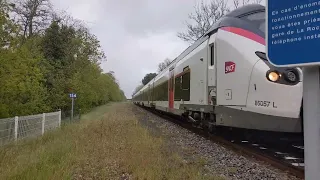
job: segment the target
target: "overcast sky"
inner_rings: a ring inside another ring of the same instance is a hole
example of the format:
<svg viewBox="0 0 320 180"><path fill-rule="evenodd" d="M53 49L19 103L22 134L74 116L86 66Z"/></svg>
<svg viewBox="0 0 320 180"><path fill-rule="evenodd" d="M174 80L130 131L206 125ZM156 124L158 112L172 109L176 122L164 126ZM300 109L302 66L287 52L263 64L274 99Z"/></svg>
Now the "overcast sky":
<svg viewBox="0 0 320 180"><path fill-rule="evenodd" d="M184 21L187 20L188 14L192 12L195 4L198 0L53 0L54 7L61 10L65 10L75 18L85 21L90 28L91 32L97 36L107 56L107 62L103 63L101 66L105 72L114 71L121 88L129 99L132 93L135 88L141 81L145 74L152 72L156 72L158 64L166 58L173 59L183 51L188 45L176 36L177 32L185 29Z"/></svg>

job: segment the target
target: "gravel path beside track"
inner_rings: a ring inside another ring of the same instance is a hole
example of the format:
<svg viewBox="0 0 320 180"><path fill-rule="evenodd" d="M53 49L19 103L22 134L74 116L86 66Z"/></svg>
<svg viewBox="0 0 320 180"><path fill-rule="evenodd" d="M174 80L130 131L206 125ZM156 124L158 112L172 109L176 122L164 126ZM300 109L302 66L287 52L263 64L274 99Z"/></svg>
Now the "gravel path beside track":
<svg viewBox="0 0 320 180"><path fill-rule="evenodd" d="M224 177L225 179L250 180L258 179L260 180L264 179L291 180L299 180L296 177L289 175L262 162L261 163L253 159L249 159L223 147L208 140L176 125L145 110L134 105L132 105L132 110L138 118L141 124L150 130L154 136L164 136L173 152L178 152L183 157L186 163L201 162L203 163L207 173L213 175Z"/></svg>

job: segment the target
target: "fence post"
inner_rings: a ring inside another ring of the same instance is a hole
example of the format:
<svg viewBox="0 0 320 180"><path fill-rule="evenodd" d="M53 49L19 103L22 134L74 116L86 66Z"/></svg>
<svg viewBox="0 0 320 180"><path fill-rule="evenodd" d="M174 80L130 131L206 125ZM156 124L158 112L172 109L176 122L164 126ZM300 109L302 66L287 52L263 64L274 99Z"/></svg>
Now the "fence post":
<svg viewBox="0 0 320 180"><path fill-rule="evenodd" d="M43 113L42 118L42 136L44 134L45 124L45 113Z"/></svg>
<svg viewBox="0 0 320 180"><path fill-rule="evenodd" d="M58 124L58 126L61 127L61 108L59 111Z"/></svg>
<svg viewBox="0 0 320 180"><path fill-rule="evenodd" d="M14 133L15 141L17 141L18 137L18 116L15 116L15 124Z"/></svg>

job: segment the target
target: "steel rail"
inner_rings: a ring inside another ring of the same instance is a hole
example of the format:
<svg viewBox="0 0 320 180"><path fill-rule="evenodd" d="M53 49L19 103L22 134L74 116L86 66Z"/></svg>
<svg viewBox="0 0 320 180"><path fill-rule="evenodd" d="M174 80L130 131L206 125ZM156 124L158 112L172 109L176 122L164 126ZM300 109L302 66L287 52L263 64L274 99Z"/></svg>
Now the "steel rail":
<svg viewBox="0 0 320 180"><path fill-rule="evenodd" d="M178 119L173 116L163 112L160 112L151 108L145 107L146 106L136 105L149 112L153 113L153 114L180 126L180 127L184 128L205 138L219 144L226 148L230 149L237 153L241 155L244 155L249 158L254 158L257 160L259 160L271 165L272 166L286 172L299 178L304 179L304 169L292 165L288 163L286 163L274 157L269 156L251 148L250 148L236 144L224 139L224 138L217 135L210 134L210 133L202 129L193 126L189 123L177 120Z"/></svg>

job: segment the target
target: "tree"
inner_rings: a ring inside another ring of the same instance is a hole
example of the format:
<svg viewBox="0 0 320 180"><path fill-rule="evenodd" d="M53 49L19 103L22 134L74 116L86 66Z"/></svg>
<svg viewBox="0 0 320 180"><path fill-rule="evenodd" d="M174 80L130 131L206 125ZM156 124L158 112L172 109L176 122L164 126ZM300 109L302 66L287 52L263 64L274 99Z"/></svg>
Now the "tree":
<svg viewBox="0 0 320 180"><path fill-rule="evenodd" d="M62 11L59 12L55 11L51 13L51 17L52 21L54 21L58 22L62 25L73 27L78 29L80 26L84 26L83 21L76 19L75 19L71 16L68 14L67 13L67 12L62 10Z"/></svg>
<svg viewBox="0 0 320 180"><path fill-rule="evenodd" d="M29 37L33 35L35 31L38 32L45 29L50 23L51 19L50 20L52 11L53 13L51 2L48 0L15 0L14 3L15 4L14 9L15 14L18 22L21 26L23 32L22 32L24 37Z"/></svg>
<svg viewBox="0 0 320 180"><path fill-rule="evenodd" d="M0 82L1 86L0 91L0 118L11 117L16 115L18 116L23 115L40 113L49 110L50 106L46 103L47 95L47 90L42 82L44 81L44 77L38 64L42 58L41 54L39 50L35 48L34 44L35 42L30 40L25 43L21 46L17 48L13 51L7 50L0 51Z"/></svg>
<svg viewBox="0 0 320 180"><path fill-rule="evenodd" d="M263 1L261 0L233 0L233 4L235 9L244 5L252 3L259 4Z"/></svg>
<svg viewBox="0 0 320 180"><path fill-rule="evenodd" d="M48 29L47 28L43 37L42 48L44 56L47 61L46 68L46 86L48 87L50 94L49 101L52 107L66 110L70 108L69 98L67 96L70 92L75 92L78 94L77 103L80 108L86 111L93 107L103 104L109 101L117 101L123 99L121 92L113 71L106 73L102 73L99 63L104 56L104 53L101 48L99 42L86 28L82 27L78 29L53 21Z"/></svg>
<svg viewBox="0 0 320 180"><path fill-rule="evenodd" d="M234 6L233 8L227 7L227 1L223 0L212 0L212 1L208 3L204 3L202 0L200 4L196 4L194 8L194 13L189 14L188 18L190 22L185 21L186 25L186 32L179 32L178 31L177 36L184 41L188 42L191 44L193 43L205 34L212 26L215 22L216 22L223 16L229 12L234 8L237 8L244 5L253 3L257 3L261 4L262 0L233 0L233 4Z"/></svg>
<svg viewBox="0 0 320 180"><path fill-rule="evenodd" d="M46 59L50 61L57 61L57 60L61 61L65 56L65 52L64 45L66 42L63 41L60 27L57 22L52 22L52 23L49 28L46 29L46 32L44 37L43 38L43 43L42 48L43 46L43 52ZM57 62L53 62L51 63L55 63Z"/></svg>
<svg viewBox="0 0 320 180"><path fill-rule="evenodd" d="M165 69L166 68L170 65L172 61L171 60L167 58L168 59L163 60L165 61L158 64L158 73Z"/></svg>
<svg viewBox="0 0 320 180"><path fill-rule="evenodd" d="M157 76L157 73L150 73L146 74L144 78L142 80L142 84L145 85L149 82L156 76Z"/></svg>
<svg viewBox="0 0 320 180"><path fill-rule="evenodd" d="M194 21L192 22L185 22L187 27L187 32L178 32L177 36L183 40L187 42L192 43L194 42L201 37L204 33L208 31L215 22L228 12L230 11L225 0L212 0L210 3L206 4L202 1L194 6L194 11L195 12L188 15L189 20Z"/></svg>
<svg viewBox="0 0 320 180"><path fill-rule="evenodd" d="M63 16L55 17L55 20L50 22L48 27L40 20L42 16L47 17L42 10L46 7L36 3L50 2L46 0L16 0L18 6L16 7L5 0L0 0L0 34L0 118L28 115L54 111L61 109L63 113L62 115L69 114L71 106L69 93L73 92L77 94L76 105L76 109L81 108L81 112L87 112L92 108L113 101L120 101L125 100L125 96L123 92L120 88L113 71L104 74L99 63L105 59L104 52L100 45L100 43L94 34L91 34L84 24L79 23L68 16L67 22ZM15 13L23 16L16 22L9 16ZM41 28L43 33L37 32L37 27Z"/></svg>
<svg viewBox="0 0 320 180"><path fill-rule="evenodd" d="M12 46L17 38L17 27L11 19L9 19L10 8L8 2L0 0L0 28L0 52L0 95L0 118L4 118L15 115L22 115L42 112L48 109L48 107L45 102L46 94L46 90L42 83L43 79L43 75L38 65L41 58L41 53L33 46L33 42L29 41L18 47Z"/></svg>
<svg viewBox="0 0 320 180"><path fill-rule="evenodd" d="M10 8L11 7L6 1L2 0L0 0L0 41L0 54L2 48L8 48L13 44L15 40L15 36L17 35L18 29L16 24L9 18Z"/></svg>

